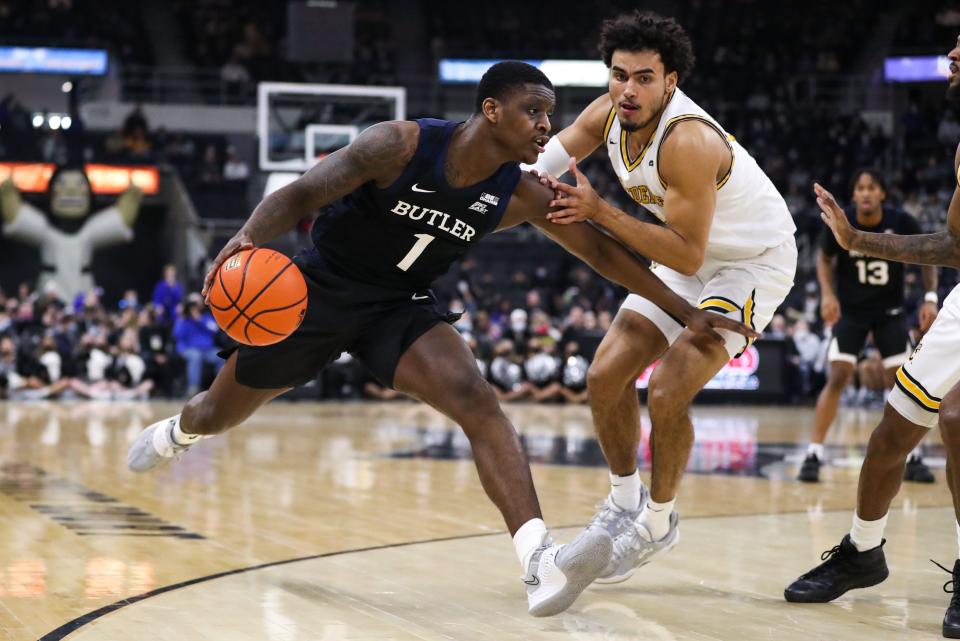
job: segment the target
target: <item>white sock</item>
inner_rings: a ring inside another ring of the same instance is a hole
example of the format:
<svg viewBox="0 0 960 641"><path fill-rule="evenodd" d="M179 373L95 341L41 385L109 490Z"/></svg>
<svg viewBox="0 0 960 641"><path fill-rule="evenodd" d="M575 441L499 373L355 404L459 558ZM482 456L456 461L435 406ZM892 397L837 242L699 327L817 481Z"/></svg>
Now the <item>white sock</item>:
<svg viewBox="0 0 960 641"><path fill-rule="evenodd" d="M909 454L907 460L918 460L922 458L922 445L918 444Z"/></svg>
<svg viewBox="0 0 960 641"><path fill-rule="evenodd" d="M641 524L645 526L650 533L654 541L662 539L669 531L670 514L671 515L677 498L675 498L667 502L658 503L649 498L637 521Z"/></svg>
<svg viewBox="0 0 960 641"><path fill-rule="evenodd" d="M807 456L812 455L816 455L817 459L823 462L824 449L824 445L821 443L815 443L811 442L808 447Z"/></svg>
<svg viewBox="0 0 960 641"><path fill-rule="evenodd" d="M615 506L627 510L635 510L639 507L641 483L638 470L635 470L631 475L621 476L610 472L611 493Z"/></svg>
<svg viewBox="0 0 960 641"><path fill-rule="evenodd" d="M853 517L853 523L850 535L851 541L860 553L877 547L882 544L883 535L888 515L886 514L879 519L872 521L867 521L860 519L855 510Z"/></svg>
<svg viewBox="0 0 960 641"><path fill-rule="evenodd" d="M528 521L517 530L513 537L513 541L517 556L520 561L523 572L526 572L530 558L534 552L542 543L547 530L545 523L542 519L536 518Z"/></svg>
<svg viewBox="0 0 960 641"><path fill-rule="evenodd" d="M957 533L958 547L958 559L960 559L960 523L957 523L956 526Z"/></svg>
<svg viewBox="0 0 960 641"><path fill-rule="evenodd" d="M174 442L179 445L190 445L204 438L208 438L213 435L205 435L184 433L181 429L180 416L179 414L174 417L176 421L172 431L172 438Z"/></svg>

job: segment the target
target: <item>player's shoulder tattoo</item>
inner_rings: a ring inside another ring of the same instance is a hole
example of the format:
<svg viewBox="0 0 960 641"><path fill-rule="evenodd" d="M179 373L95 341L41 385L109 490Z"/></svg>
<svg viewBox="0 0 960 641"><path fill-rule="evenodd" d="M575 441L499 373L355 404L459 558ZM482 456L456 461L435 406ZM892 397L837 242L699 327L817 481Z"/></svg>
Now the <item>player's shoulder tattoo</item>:
<svg viewBox="0 0 960 641"><path fill-rule="evenodd" d="M417 125L413 123L390 121L371 126L358 137L351 146L351 151L356 161L364 165L404 165L410 160L416 150L418 136L416 131Z"/></svg>

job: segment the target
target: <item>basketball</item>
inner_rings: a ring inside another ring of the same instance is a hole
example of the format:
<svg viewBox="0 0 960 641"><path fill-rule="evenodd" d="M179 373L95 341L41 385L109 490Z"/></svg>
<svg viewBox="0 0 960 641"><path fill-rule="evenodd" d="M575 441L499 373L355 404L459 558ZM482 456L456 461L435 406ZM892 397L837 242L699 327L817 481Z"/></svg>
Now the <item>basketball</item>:
<svg viewBox="0 0 960 641"><path fill-rule="evenodd" d="M274 344L284 339L297 329L303 320L307 306L307 286L301 273L288 257L271 249L257 248L240 252L227 259L218 271L210 290L209 301L212 313L218 325L233 339L243 344L259 346Z"/></svg>

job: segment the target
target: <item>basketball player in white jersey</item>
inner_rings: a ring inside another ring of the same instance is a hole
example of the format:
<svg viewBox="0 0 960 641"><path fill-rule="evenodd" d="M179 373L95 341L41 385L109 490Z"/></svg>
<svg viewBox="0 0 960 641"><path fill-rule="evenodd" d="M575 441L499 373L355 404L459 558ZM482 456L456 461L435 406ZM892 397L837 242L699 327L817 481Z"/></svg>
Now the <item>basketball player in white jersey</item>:
<svg viewBox="0 0 960 641"><path fill-rule="evenodd" d="M610 70L609 92L595 100L572 124L552 139L534 167L555 191L554 205L562 208L548 216L559 225L590 219L629 247L655 262L655 274L677 293L699 308L736 318L759 330L765 327L792 286L796 264L795 227L783 198L747 151L710 116L677 87L695 61L688 36L675 20L637 11L603 23L600 50ZM598 350L588 376L590 401L599 440L610 467L612 491L593 520L615 536L614 555L600 582L619 582L679 541L678 518L674 509L678 486L695 440L687 409L695 395L729 360L750 346L742 337L726 332L724 344L709 344L695 337L667 312L638 294L629 295ZM641 222L599 198L575 164L601 146L607 149L613 170L630 196L663 222L663 226ZM652 479L649 496L636 471L640 429L636 378L657 358L661 359L649 383L648 408L652 423ZM569 168L576 174L576 187L560 183L553 178Z"/></svg>

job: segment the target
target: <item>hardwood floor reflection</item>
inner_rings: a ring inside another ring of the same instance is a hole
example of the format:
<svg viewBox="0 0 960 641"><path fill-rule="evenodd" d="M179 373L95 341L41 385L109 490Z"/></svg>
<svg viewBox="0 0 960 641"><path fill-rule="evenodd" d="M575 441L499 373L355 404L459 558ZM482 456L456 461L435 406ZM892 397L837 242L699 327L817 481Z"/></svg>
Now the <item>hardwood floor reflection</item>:
<svg viewBox="0 0 960 641"><path fill-rule="evenodd" d="M565 616L544 620L527 618L518 567L498 513L482 494L463 434L445 418L417 404L312 404L275 402L225 436L203 442L174 464L145 475L130 474L123 463L128 444L145 426L180 409L175 404L0 403L0 638L21 641L36 639L278 639L835 639L936 638L948 597L939 590L947 577L925 559L951 561L957 549L949 496L940 468L934 486L904 486L891 514L887 549L893 574L885 584L826 606L799 607L782 602L782 588L837 542L850 525L860 455L879 412L846 411L831 436L833 456L847 464L825 468L821 485L802 485L791 480L813 416L811 408L697 407L694 415L698 442L678 502L683 540L677 550L624 585L591 589ZM609 486L587 407L514 405L507 408L527 448L546 520L566 539L584 525ZM313 558L202 581L141 600L65 630L61 626L120 600L214 574L304 557ZM640 460L648 460L649 424L644 420ZM941 453L935 436L929 451Z"/></svg>

